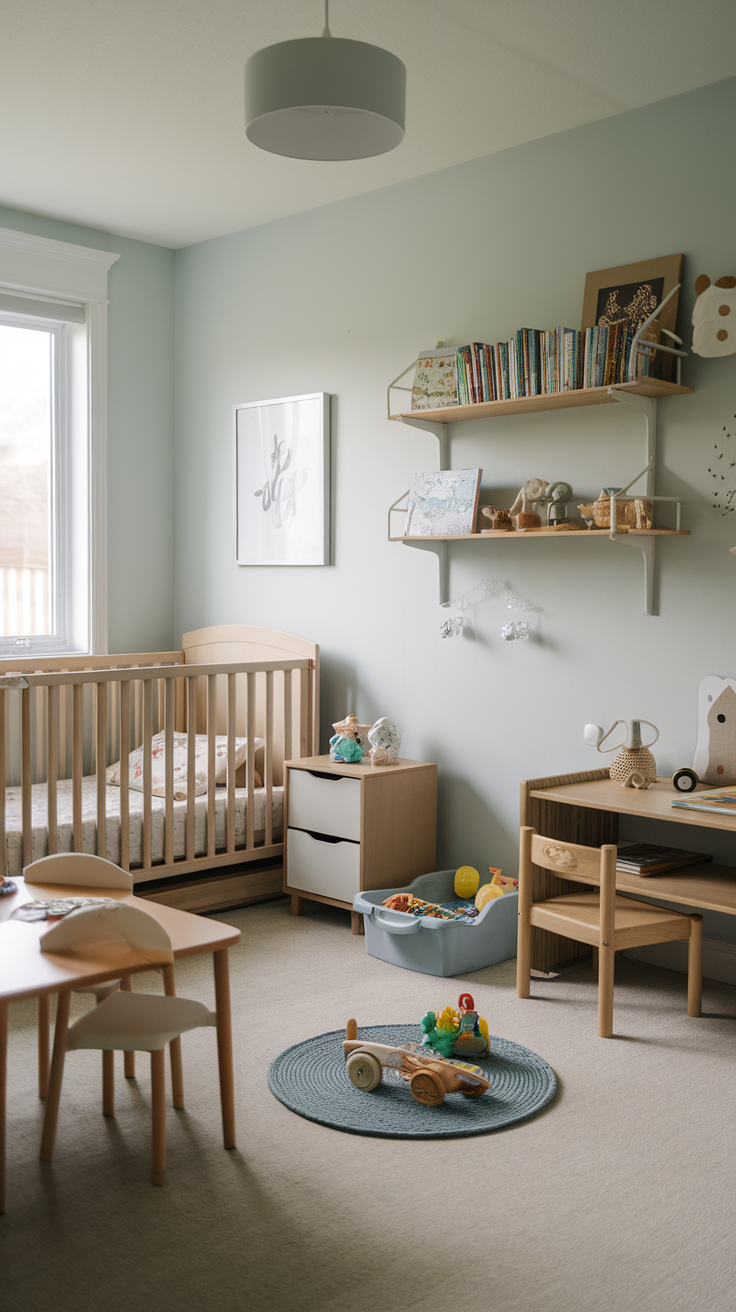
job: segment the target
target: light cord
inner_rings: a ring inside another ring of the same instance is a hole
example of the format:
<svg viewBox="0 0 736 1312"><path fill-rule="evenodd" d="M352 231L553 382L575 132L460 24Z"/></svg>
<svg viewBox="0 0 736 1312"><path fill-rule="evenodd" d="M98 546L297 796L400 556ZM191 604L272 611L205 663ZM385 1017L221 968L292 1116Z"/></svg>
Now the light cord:
<svg viewBox="0 0 736 1312"><path fill-rule="evenodd" d="M331 37L331 33L329 27L329 0L325 0L325 25L324 30L322 34L323 38L327 37Z"/></svg>

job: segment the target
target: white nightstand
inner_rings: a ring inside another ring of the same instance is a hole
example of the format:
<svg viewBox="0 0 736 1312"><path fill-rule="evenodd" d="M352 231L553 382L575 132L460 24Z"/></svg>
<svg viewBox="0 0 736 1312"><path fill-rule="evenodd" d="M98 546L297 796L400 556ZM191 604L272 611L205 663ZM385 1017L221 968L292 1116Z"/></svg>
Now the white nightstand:
<svg viewBox="0 0 736 1312"><path fill-rule="evenodd" d="M368 758L358 764L336 764L327 755L293 760L285 763L285 816L284 891L291 896L291 914L303 914L305 897L351 910L353 934L363 933L362 915L352 912L353 897L360 890L401 886L436 868L436 816L437 764L400 759L394 766L372 767Z"/></svg>

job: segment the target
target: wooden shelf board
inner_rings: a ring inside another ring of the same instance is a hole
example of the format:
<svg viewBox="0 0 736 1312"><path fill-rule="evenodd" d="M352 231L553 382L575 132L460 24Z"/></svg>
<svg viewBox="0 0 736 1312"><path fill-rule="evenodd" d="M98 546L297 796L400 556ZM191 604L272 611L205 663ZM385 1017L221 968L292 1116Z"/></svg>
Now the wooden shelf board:
<svg viewBox="0 0 736 1312"><path fill-rule="evenodd" d="M576 540L595 538L610 538L609 529L598 529L579 531L559 531L547 528L537 530L517 531L508 532L493 530L471 534L441 535L436 536L418 535L391 537L389 541L407 542L466 541L483 541L491 539L504 539L508 541L533 540L542 537L563 540L571 539ZM627 536L690 536L690 530L668 530L662 529L640 530L631 529Z"/></svg>
<svg viewBox="0 0 736 1312"><path fill-rule="evenodd" d="M665 901L675 900L680 904L704 909L736 914L736 868L707 862L656 875L643 877L616 871L616 891L640 894L648 898L656 898Z"/></svg>
<svg viewBox="0 0 736 1312"><path fill-rule="evenodd" d="M531 790L530 796L568 804L654 819L736 833L736 816L725 815L673 807L672 801L683 796L676 794L669 780L659 781L646 790L625 788L608 778L579 783ZM641 883L648 886L654 877L642 878ZM710 790L710 785L697 787L696 792Z"/></svg>
<svg viewBox="0 0 736 1312"><path fill-rule="evenodd" d="M456 406L428 410L401 412L388 417L399 422L406 420L422 420L435 423L450 423L472 419L499 417L503 415L562 409L601 404L616 404L615 397L610 395L611 388L607 387L585 388L513 399ZM662 398L693 393L691 388L653 378L645 378L634 383L616 384L614 390L628 392L651 398Z"/></svg>

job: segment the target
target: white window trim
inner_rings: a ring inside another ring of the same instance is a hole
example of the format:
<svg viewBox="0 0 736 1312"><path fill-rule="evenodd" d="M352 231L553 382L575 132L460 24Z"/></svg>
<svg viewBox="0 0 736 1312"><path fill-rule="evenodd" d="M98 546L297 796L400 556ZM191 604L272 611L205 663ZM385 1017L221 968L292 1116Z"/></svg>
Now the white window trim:
<svg viewBox="0 0 736 1312"><path fill-rule="evenodd" d="M107 277L110 267L121 257L117 254L61 242L7 229L0 229L0 290L82 304L85 310L87 331L87 440L88 574L89 613L87 651L93 654L107 654L108 640L107 450Z"/></svg>

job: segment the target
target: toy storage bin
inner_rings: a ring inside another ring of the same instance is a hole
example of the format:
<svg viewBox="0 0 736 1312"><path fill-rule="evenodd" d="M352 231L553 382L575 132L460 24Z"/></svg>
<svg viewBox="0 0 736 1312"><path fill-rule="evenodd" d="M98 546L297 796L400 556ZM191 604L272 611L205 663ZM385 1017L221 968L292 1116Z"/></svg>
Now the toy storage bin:
<svg viewBox="0 0 736 1312"><path fill-rule="evenodd" d="M396 893L408 893L426 901L440 903L454 900L454 869L430 873L417 877L406 887L362 891L354 897L353 909L363 914L367 953L394 965L428 974L446 977L471 972L516 956L517 944L518 892L509 892L488 902L473 923L412 916L407 913L390 911L380 905L383 900Z"/></svg>

